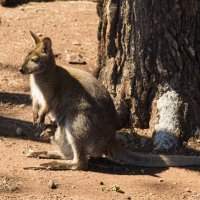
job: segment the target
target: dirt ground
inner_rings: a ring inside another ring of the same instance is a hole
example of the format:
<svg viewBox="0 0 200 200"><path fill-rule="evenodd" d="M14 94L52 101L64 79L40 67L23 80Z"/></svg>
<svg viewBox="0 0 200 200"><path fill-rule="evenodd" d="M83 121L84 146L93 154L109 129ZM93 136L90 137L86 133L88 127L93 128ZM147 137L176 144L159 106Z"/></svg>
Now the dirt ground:
<svg viewBox="0 0 200 200"><path fill-rule="evenodd" d="M20 75L17 69L23 61L24 56L33 46L29 31L29 29L41 36L47 36L52 39L54 52L57 58L57 63L61 65L77 67L93 73L96 67L97 51L97 34L98 18L96 14L96 7L95 3L89 2L69 2L31 3L19 6L15 8L8 8L0 7L0 119L0 199L36 199L43 200L51 199L90 200L151 199L200 199L200 168L140 168L123 166L123 167L101 159L91 159L89 165L89 171L40 171L24 170L23 167L32 166L45 161L41 159L28 158L23 155L23 151L30 148L37 150L46 150L54 148L48 141L41 140L39 137L40 130L32 125L32 118L29 82L29 77ZM196 152L200 151L200 140L195 141ZM79 62L76 65L68 63Z"/></svg>

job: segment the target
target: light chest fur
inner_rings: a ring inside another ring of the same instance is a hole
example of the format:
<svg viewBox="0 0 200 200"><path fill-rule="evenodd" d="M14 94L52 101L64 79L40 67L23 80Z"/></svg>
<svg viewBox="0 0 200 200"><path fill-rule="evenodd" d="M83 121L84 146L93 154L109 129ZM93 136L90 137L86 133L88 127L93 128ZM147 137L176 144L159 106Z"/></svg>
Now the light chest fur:
<svg viewBox="0 0 200 200"><path fill-rule="evenodd" d="M33 75L31 75L30 78L31 94L33 99L34 98L36 101L37 99L38 104L42 106L46 104L44 96L41 91L37 84L36 83Z"/></svg>

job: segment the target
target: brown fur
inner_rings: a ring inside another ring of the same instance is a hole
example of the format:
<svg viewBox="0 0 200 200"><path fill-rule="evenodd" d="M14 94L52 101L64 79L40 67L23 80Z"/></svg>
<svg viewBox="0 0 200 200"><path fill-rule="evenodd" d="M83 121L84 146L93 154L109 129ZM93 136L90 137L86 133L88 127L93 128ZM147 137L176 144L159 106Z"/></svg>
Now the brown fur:
<svg viewBox="0 0 200 200"><path fill-rule="evenodd" d="M112 100L109 94L102 84L98 80L88 73L77 69L69 68L65 69L56 65L51 46L51 41L48 37L40 40L35 34L31 33L36 45L34 49L28 54L20 71L24 74L31 74L31 88L33 100L34 121L40 124L44 123L45 115L49 115L51 119L57 123L57 129L54 136L51 137L52 142L58 147L59 152L36 152L30 151L25 154L30 157L55 158L65 159L65 162L55 162L45 163L35 168L56 169L73 169L86 170L88 166L87 156L100 156L104 155L110 159L123 164L127 164L139 166L154 166L158 167L169 166L181 166L200 165L200 157L172 156L150 155L144 155L137 153L132 153L126 150L118 144L115 138L115 133L117 129L117 114Z"/></svg>

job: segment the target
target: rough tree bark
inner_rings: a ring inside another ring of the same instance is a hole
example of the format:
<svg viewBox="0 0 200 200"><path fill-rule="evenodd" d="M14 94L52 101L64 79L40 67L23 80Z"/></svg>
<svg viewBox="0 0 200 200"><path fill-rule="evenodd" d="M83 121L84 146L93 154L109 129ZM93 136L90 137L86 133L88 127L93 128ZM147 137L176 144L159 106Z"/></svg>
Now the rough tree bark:
<svg viewBox="0 0 200 200"><path fill-rule="evenodd" d="M199 132L200 128L200 23L200 1L196 0L162 0L158 1L150 0L98 0L97 5L97 12L99 16L98 38L99 42L98 53L98 63L99 67L96 74L109 91L113 98L119 115L121 126L125 126L142 128L150 128L154 133L154 141L155 149L160 150L169 150L177 147L183 137L187 137Z"/></svg>

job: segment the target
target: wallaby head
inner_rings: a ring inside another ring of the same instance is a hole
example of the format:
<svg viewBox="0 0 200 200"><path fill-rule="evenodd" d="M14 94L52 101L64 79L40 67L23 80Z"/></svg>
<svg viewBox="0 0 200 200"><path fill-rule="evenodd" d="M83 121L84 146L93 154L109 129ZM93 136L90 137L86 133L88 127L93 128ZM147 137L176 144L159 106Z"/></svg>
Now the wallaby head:
<svg viewBox="0 0 200 200"><path fill-rule="evenodd" d="M42 39L41 39L37 36L31 31L30 32L30 33L34 41L35 45L34 49L28 53L21 68L18 70L23 74L38 74L43 72L47 70L52 66L52 61L54 64L54 59L52 51L52 44L51 39L47 37Z"/></svg>

